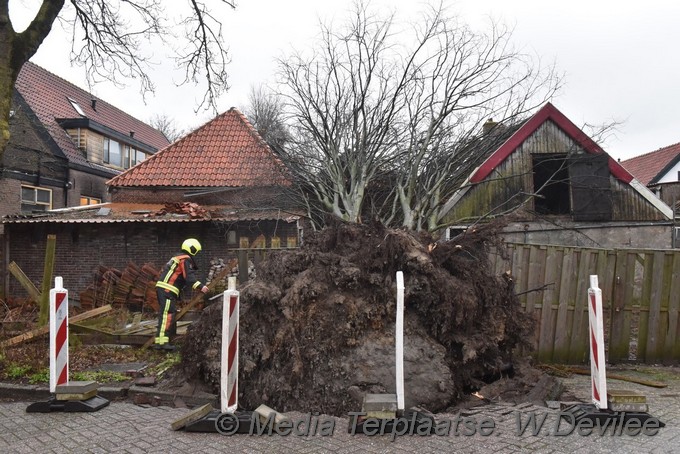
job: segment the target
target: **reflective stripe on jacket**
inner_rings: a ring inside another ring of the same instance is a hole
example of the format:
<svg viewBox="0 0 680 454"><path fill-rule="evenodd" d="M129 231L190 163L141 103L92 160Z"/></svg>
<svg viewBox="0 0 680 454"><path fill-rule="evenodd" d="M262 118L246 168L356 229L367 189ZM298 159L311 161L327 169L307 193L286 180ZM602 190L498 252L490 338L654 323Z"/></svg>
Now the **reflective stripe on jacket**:
<svg viewBox="0 0 680 454"><path fill-rule="evenodd" d="M179 297L180 290L186 286L190 286L193 290L202 286L201 282L196 279L194 271L192 258L188 254L181 253L171 258L166 264L160 274L160 278L156 286L172 292Z"/></svg>

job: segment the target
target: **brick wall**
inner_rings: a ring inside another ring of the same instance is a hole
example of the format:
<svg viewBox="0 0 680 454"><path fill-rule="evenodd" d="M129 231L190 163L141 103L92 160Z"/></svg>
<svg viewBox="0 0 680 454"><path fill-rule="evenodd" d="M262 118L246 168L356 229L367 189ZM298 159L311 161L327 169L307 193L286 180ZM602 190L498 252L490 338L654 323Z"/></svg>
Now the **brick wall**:
<svg viewBox="0 0 680 454"><path fill-rule="evenodd" d="M251 244L261 235L266 236L266 247L270 246L273 232L282 239L281 245L286 246L285 237L297 235L297 223L265 221L256 224L244 223L233 225L221 225L206 221L186 223L181 222L159 223L154 222L85 224L55 224L41 223L8 225L7 230L10 240L10 261L15 261L39 289L43 272L47 234L57 234L56 259L53 275L63 277L65 286L71 293L70 299L76 300L79 293L92 283L94 273L99 265L123 269L130 261L140 266L150 262L157 270L175 253L179 251L182 243L187 237L196 237L201 243L204 251L198 256L199 278L204 281L212 258L232 259L236 257L235 249L246 237ZM11 278L7 294L14 297L25 297L26 293L16 280ZM237 231L237 241L235 246L227 245L227 232L230 228Z"/></svg>
<svg viewBox="0 0 680 454"><path fill-rule="evenodd" d="M68 190L69 206L78 206L80 202L79 201L81 196L85 196L98 198L103 202L107 202L111 201L111 196L107 189L106 182L108 178L94 175L80 171L71 170L70 175L73 184L72 188Z"/></svg>

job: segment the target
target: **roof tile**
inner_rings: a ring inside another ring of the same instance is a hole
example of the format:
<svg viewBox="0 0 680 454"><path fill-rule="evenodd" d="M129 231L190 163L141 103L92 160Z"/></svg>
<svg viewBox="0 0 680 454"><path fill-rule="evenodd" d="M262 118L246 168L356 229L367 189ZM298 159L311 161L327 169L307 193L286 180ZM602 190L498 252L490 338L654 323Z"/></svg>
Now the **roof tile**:
<svg viewBox="0 0 680 454"><path fill-rule="evenodd" d="M182 187L243 187L285 185L290 184L284 165L259 135L241 112L232 108L134 167L110 180L107 184L114 187L168 186Z"/></svg>
<svg viewBox="0 0 680 454"><path fill-rule="evenodd" d="M677 143L621 162L622 165L644 185L652 183L656 178L661 177L660 173L673 161L680 155L680 143Z"/></svg>
<svg viewBox="0 0 680 454"><path fill-rule="evenodd" d="M98 98L86 91L31 62L27 62L23 65L16 82L15 87L47 129L49 133L71 162L101 168L95 164L88 162L85 156L76 146L62 127L57 123L57 119L75 119L81 117L69 100L74 100L88 119L127 136L133 130L135 139L157 149L161 149L169 144L167 138L158 130ZM96 99L96 109L92 105L92 99Z"/></svg>

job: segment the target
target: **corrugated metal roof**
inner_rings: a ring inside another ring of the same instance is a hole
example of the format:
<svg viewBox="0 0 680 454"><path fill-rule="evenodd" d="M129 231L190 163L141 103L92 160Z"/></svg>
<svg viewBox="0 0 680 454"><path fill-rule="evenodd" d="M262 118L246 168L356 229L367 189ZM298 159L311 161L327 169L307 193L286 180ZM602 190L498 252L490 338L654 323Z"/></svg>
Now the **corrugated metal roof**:
<svg viewBox="0 0 680 454"><path fill-rule="evenodd" d="M89 223L93 224L108 223L163 222L191 222L224 221L232 222L243 221L279 220L286 222L294 222L304 216L303 212L276 210L278 209L245 209L226 206L201 206L201 212L206 211L201 216L193 217L189 214L181 212L162 213L168 205L154 204L140 204L106 203L104 204L56 210L30 215L16 215L8 216L2 219L2 224L19 224L52 223L72 224Z"/></svg>

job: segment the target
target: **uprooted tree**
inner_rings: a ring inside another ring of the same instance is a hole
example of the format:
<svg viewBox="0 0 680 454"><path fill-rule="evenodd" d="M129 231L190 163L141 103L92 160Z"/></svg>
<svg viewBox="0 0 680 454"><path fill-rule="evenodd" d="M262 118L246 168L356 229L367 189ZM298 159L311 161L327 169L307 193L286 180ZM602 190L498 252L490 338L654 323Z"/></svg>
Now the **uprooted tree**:
<svg viewBox="0 0 680 454"><path fill-rule="evenodd" d="M307 237L304 245L298 250L271 252L258 268L257 278L241 288L240 359L240 404L245 408L255 408L263 403L282 411L318 411L337 415L360 409L362 394L394 392L394 329L396 313L396 271L404 271L406 293L404 354L407 406L419 405L432 411L444 410L487 382L496 379L513 364L513 350L527 340L531 329L530 316L523 311L515 294L512 278L508 274L495 275L489 261L489 252L494 246L494 226L488 226L469 234L460 242L437 243L428 234L387 228L379 224L335 223ZM219 391L222 305L214 304L205 308L200 319L193 324L183 344L182 359L186 376L207 383L215 391ZM509 386L519 389L523 385L514 382Z"/></svg>
<svg viewBox="0 0 680 454"><path fill-rule="evenodd" d="M175 23L166 21L167 2L159 0L136 0L120 2L107 0L43 0L34 18L23 32L15 32L9 13L9 0L0 1L0 160L9 139L9 120L13 88L23 64L31 58L51 31L55 22L59 20L70 30L72 37L71 61L84 66L89 83L106 80L119 84L121 79L138 79L142 94L154 91L154 85L147 72L153 54L144 51L144 45L155 38L165 42L165 50L173 47L165 40L179 30L183 33L174 49L176 63L184 70L184 83L198 83L203 79L206 90L197 108L215 109L216 98L228 88L226 66L228 62L228 55L221 33L221 23L216 19L219 7L235 8L234 0L215 0L204 2L189 0L176 10Z"/></svg>
<svg viewBox="0 0 680 454"><path fill-rule="evenodd" d="M291 139L280 153L300 184L300 191L313 219L315 210L323 210L349 222L359 222L366 214L384 223L419 230L435 231L444 203L481 159L479 126L489 118L511 124L552 96L561 83L553 67L543 68L532 58L512 49L510 30L492 22L489 33L478 33L448 16L441 7L428 9L410 30L398 30L393 17L384 18L370 13L369 8L359 2L349 23L343 27L322 26L320 43L309 56L300 52L279 61L286 113L290 121Z"/></svg>

